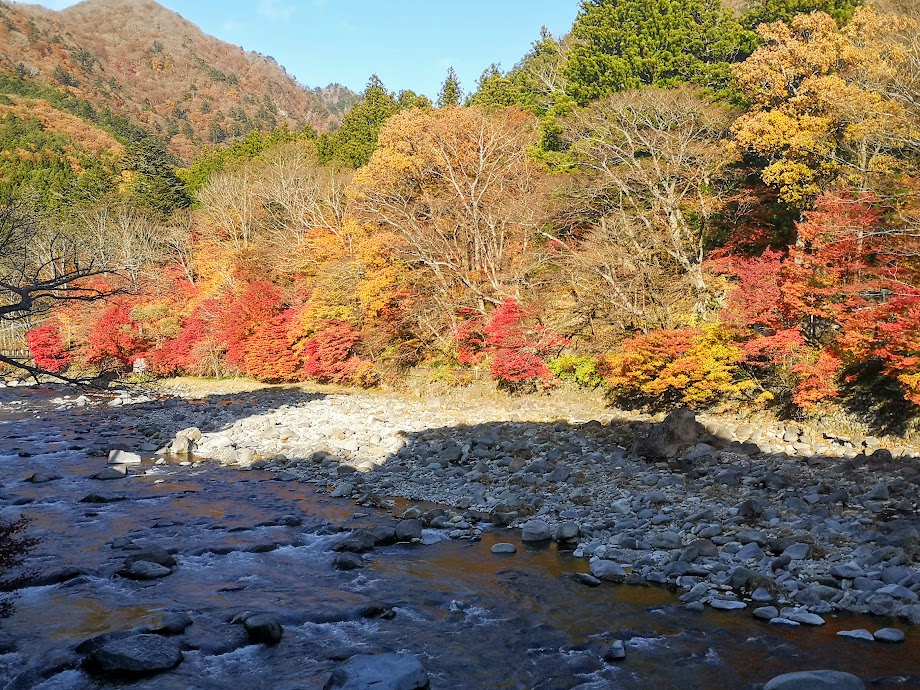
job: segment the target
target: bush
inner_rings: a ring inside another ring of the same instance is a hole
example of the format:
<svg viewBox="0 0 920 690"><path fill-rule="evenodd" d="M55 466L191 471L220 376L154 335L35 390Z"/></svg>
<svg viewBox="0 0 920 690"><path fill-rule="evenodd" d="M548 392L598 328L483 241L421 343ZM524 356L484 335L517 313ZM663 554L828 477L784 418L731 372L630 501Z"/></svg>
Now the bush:
<svg viewBox="0 0 920 690"><path fill-rule="evenodd" d="M25 335L30 354L36 366L53 373L58 373L64 370L72 362L72 357L68 350L61 333L60 323L55 319L50 319L42 325L32 329Z"/></svg>
<svg viewBox="0 0 920 690"><path fill-rule="evenodd" d="M654 409L664 409L680 405L697 408L711 405L723 399L738 397L742 393L755 387L755 383L745 376L738 365L744 356L743 350L732 342L727 332L719 324L701 328L663 329L624 340L619 351L605 358L604 384L610 389L611 398L617 403Z"/></svg>
<svg viewBox="0 0 920 690"><path fill-rule="evenodd" d="M598 358L588 355L581 355L563 354L551 360L547 364L548 368L558 377L563 380L571 381L582 387L591 388L597 388L604 383L602 372L603 363Z"/></svg>

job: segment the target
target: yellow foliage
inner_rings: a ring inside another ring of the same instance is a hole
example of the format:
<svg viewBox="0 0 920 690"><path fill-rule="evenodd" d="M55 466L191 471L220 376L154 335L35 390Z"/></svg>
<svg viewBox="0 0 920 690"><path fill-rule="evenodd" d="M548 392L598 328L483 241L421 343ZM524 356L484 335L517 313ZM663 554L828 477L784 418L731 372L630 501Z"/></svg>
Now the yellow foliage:
<svg viewBox="0 0 920 690"><path fill-rule="evenodd" d="M909 20L895 15L877 14L872 8L860 8L847 28L838 29L833 19L823 12L796 16L789 25L779 22L763 25L756 29L764 44L735 69L737 84L753 106L734 123L735 141L739 148L765 160L762 179L779 190L782 200L801 207L827 183L837 179L860 188L868 187L872 175L889 172L894 164L890 154L903 146L905 128L910 126L900 103L887 97L880 85L893 73L899 50L891 35L908 27Z"/></svg>
<svg viewBox="0 0 920 690"><path fill-rule="evenodd" d="M625 340L619 351L606 356L604 382L615 399L642 404L654 408L679 404L695 407L710 405L722 399L735 397L755 387L754 383L744 376L738 365L744 352L732 342L730 334L719 324L710 324L697 329L659 330Z"/></svg>

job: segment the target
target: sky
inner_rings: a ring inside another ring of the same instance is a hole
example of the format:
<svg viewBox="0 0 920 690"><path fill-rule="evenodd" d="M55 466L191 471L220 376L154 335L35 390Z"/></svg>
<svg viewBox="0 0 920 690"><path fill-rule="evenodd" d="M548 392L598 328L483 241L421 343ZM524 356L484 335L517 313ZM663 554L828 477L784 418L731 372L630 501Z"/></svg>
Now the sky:
<svg viewBox="0 0 920 690"><path fill-rule="evenodd" d="M362 92L371 74L377 74L391 91L409 89L435 98L450 66L455 68L465 93L473 91L480 73L495 61L508 70L528 51L544 24L555 37L568 32L578 11L579 0L219 0L157 0L219 39L272 56L305 86L314 87L336 82ZM56 10L75 4L75 0L40 0L36 3Z"/></svg>

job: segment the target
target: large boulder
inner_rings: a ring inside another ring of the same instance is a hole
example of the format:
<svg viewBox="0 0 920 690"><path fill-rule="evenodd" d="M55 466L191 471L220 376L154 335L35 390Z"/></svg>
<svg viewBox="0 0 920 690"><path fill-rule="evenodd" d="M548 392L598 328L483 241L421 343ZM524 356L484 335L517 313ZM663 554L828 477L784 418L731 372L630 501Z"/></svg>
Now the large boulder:
<svg viewBox="0 0 920 690"><path fill-rule="evenodd" d="M677 457L683 452L698 443L700 439L705 433L704 427L697 422L695 415L690 409L682 408L672 412L660 423L655 425L646 437L637 439L633 447L633 453L651 459L668 459Z"/></svg>
<svg viewBox="0 0 920 690"><path fill-rule="evenodd" d="M140 634L105 643L93 651L87 658L87 662L95 669L107 672L149 673L171 670L182 661L183 655L178 644L160 635Z"/></svg>
<svg viewBox="0 0 920 690"><path fill-rule="evenodd" d="M398 654L357 655L352 657L340 667L334 671L324 686L324 690L422 690L429 687L429 677L420 661L414 656L402 653Z"/></svg>
<svg viewBox="0 0 920 690"><path fill-rule="evenodd" d="M764 686L764 690L864 690L865 684L856 676L848 673L830 670L817 670L788 673L775 677Z"/></svg>

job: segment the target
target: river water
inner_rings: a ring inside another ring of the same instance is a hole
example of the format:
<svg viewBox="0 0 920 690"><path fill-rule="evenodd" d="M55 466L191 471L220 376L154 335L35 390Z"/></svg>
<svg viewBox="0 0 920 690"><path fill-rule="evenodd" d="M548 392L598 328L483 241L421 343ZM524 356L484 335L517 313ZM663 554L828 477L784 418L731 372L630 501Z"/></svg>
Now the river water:
<svg viewBox="0 0 920 690"><path fill-rule="evenodd" d="M61 583L19 589L13 616L0 624L0 687L31 688L321 688L333 669L351 654L400 651L417 655L428 669L433 689L751 688L787 671L826 668L848 671L886 687L920 687L920 634L890 619L829 615L824 627L783 628L754 620L748 612L687 611L667 589L623 585L583 586L571 575L587 571L587 563L553 547L535 548L520 543L517 532L498 529L477 542L443 540L429 545L396 545L374 549L366 569L344 572L332 568L332 548L343 530L391 523L392 516L316 492L309 484L280 481L260 471L243 472L211 466L142 465L140 474L105 482L90 478L106 465L104 454L112 447L134 448L143 440L139 432L120 423L118 410L98 406L54 411L55 390L0 390L0 517L11 520L22 514L31 519L29 533L42 539L27 564L38 575L75 567L81 574ZM171 611L188 614L194 622L181 639L185 660L169 673L138 679L104 679L83 673L75 646L96 634L153 626ZM125 554L110 545L118 537L175 550L178 565L167 578L135 582L115 575ZM243 628L228 621L246 609L278 614L286 632L275 647L248 644ZM907 629L905 644L888 645L838 638L838 630L891 625ZM611 664L601 660L601 645L616 638L626 642L627 659ZM498 556L488 550L498 540L518 544L517 554ZM23 481L36 472L59 477L41 485ZM89 493L120 500L108 503L80 503ZM278 523L292 514L302 523L294 527ZM367 615L392 610L386 617Z"/></svg>

